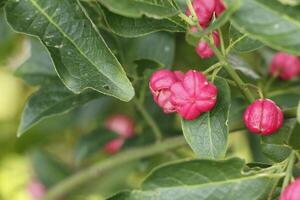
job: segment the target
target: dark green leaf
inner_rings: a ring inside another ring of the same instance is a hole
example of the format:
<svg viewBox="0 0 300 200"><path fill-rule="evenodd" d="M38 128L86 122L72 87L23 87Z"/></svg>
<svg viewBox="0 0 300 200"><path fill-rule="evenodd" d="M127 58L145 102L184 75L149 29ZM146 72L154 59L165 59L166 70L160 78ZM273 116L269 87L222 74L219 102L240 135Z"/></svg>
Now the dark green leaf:
<svg viewBox="0 0 300 200"><path fill-rule="evenodd" d="M88 90L80 94L75 94L70 91L58 80L54 80L42 86L42 88L31 96L26 104L24 109L22 115L21 121L18 130L18 136L20 136L33 126L42 120L50 117L55 115L62 114L68 112L73 109L84 104L93 99L98 98L100 94L90 90Z"/></svg>
<svg viewBox="0 0 300 200"><path fill-rule="evenodd" d="M90 155L97 152L98 151L106 144L113 139L114 139L119 136L118 135L114 133L103 128L99 128L86 135L83 136L79 141L75 148L75 160L78 165L81 161Z"/></svg>
<svg viewBox="0 0 300 200"><path fill-rule="evenodd" d="M173 63L175 51L175 40L174 35L166 32L156 32L158 33L153 33L146 36L132 39L120 39L123 55L122 56L127 64L132 64L132 62L139 60L151 60L157 62L161 66L166 67L170 67Z"/></svg>
<svg viewBox="0 0 300 200"><path fill-rule="evenodd" d="M253 79L259 79L261 78L251 67L248 63L241 58L234 54L229 54L228 57L228 61L234 69L239 71L241 72L248 77L251 77Z"/></svg>
<svg viewBox="0 0 300 200"><path fill-rule="evenodd" d="M141 17L144 15L150 17L158 19L169 17L176 15L179 12L175 7L172 1L173 0L118 0L99 0L100 3L112 12L123 16L136 18Z"/></svg>
<svg viewBox="0 0 300 200"><path fill-rule="evenodd" d="M296 120L294 119L288 119L287 121L286 119L282 127L278 132L273 134L269 136L262 136L262 149L265 155L269 158L275 162L280 162L286 159L289 155L291 151L291 147L289 146L288 145L291 134L294 129L296 124Z"/></svg>
<svg viewBox="0 0 300 200"><path fill-rule="evenodd" d="M57 75L54 68L53 64L45 47L37 40L31 40L31 55L29 59L21 66L20 66L14 74L18 76L25 80L28 84L35 85L41 85L46 82L50 81L57 78Z"/></svg>
<svg viewBox="0 0 300 200"><path fill-rule="evenodd" d="M35 174L42 183L48 188L50 188L56 184L64 179L71 174L71 170L66 167L62 162L50 155L50 154L43 151L34 151L32 155L32 163Z"/></svg>
<svg viewBox="0 0 300 200"><path fill-rule="evenodd" d="M263 0L241 0L242 3L240 8L233 16L231 21L235 28L236 28L241 32L254 39L256 39L276 49L284 51L291 53L300 55L300 16L299 7L284 6L277 1Z"/></svg>
<svg viewBox="0 0 300 200"><path fill-rule="evenodd" d="M30 0L26 1L9 1L5 8L6 12L7 20L16 31L36 36L40 38L49 51L58 73L65 85L75 93L80 93L89 88L105 94L113 96L125 101L129 101L134 96L134 92L133 88L120 64L105 43L103 39L90 20L86 15L78 1L70 0L61 1L59 0Z"/></svg>
<svg viewBox="0 0 300 200"><path fill-rule="evenodd" d="M143 185L143 190L135 190L131 192L126 192L120 193L110 198L110 200L148 200L152 199L159 200L219 200L234 200L242 198L244 200L257 200L266 199L273 187L281 176L277 174L260 173L252 173L247 175L241 172L244 166L244 162L239 159L231 159L225 161L203 160L195 160L179 162L165 165L156 169L148 176Z"/></svg>
<svg viewBox="0 0 300 200"><path fill-rule="evenodd" d="M105 20L110 29L116 34L123 37L137 37L149 34L150 33L161 31L176 32L184 32L185 30L185 24L177 18L172 18L158 20L158 19L149 18L145 17L139 18L130 18L118 15L113 13L109 11L105 8L103 6L104 17L105 15Z"/></svg>
<svg viewBox="0 0 300 200"><path fill-rule="evenodd" d="M241 33L232 26L230 26L230 37L234 43L234 41L239 41L237 42L236 42L233 48L235 51L242 52L250 52L258 49L262 47L263 47L263 45L260 41L249 38L247 35Z"/></svg>
<svg viewBox="0 0 300 200"><path fill-rule="evenodd" d="M217 103L213 110L209 112L202 114L198 119L191 121L182 120L182 129L185 137L187 141L198 157L203 158L213 158L215 159L224 157L227 149L228 131L229 131L228 124L229 111L230 107L231 98L229 86L225 80L220 78L216 78L215 84L218 89L218 96Z"/></svg>

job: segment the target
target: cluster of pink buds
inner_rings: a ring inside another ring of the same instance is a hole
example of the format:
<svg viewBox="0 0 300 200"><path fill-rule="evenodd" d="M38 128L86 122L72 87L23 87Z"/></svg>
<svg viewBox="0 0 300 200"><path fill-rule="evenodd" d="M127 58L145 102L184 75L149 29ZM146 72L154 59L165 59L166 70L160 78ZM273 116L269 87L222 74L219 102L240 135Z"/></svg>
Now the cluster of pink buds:
<svg viewBox="0 0 300 200"><path fill-rule="evenodd" d="M288 186L287 186L283 192L280 197L280 200L299 200L300 198L300 178L299 178L296 180Z"/></svg>
<svg viewBox="0 0 300 200"><path fill-rule="evenodd" d="M222 0L193 0L192 5L197 16L199 23L200 26L204 29L210 24L214 17L214 16L217 17L223 13L225 9L225 5L223 4ZM201 40L200 40L195 50L196 50L197 54L202 58L208 58L213 56L214 55L213 51L205 41ZM219 48L220 42L219 36L218 32L214 31L211 35L213 41L215 46ZM191 31L193 32L197 32L199 30L195 27L191 27ZM191 16L191 12L187 7L186 14L187 16Z"/></svg>
<svg viewBox="0 0 300 200"><path fill-rule="evenodd" d="M269 135L277 131L282 126L283 122L283 114L281 110L272 100L268 99L260 99L249 105L244 113L243 118L244 121L246 126L251 132L263 135Z"/></svg>
<svg viewBox="0 0 300 200"><path fill-rule="evenodd" d="M216 86L212 83L207 81L205 75L200 72L194 70L190 70L185 74L179 71L174 72L166 69L162 69L155 72L150 78L149 87L152 94L155 102L163 109L165 113L177 112L180 116L186 120L193 120L202 114L201 113L210 111L215 105L217 100L217 90Z"/></svg>
<svg viewBox="0 0 300 200"><path fill-rule="evenodd" d="M270 72L273 76L277 76L281 79L284 80L289 80L294 78L300 75L300 60L297 56L291 55L288 54L283 52L278 52L280 53L276 53L273 58L270 67Z"/></svg>
<svg viewBox="0 0 300 200"><path fill-rule="evenodd" d="M114 154L120 151L120 150L124 144L125 140L134 136L134 121L129 117L125 115L117 114L118 115L114 115L107 119L105 123L105 127L109 130L118 134L120 136L117 138L112 140L105 145L104 150L106 153L110 154Z"/></svg>

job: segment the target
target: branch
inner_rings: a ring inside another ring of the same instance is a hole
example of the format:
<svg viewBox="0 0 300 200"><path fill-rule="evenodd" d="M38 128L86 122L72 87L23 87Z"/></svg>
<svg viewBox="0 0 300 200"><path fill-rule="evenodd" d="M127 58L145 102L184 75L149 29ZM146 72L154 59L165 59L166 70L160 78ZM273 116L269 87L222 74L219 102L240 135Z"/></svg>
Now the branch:
<svg viewBox="0 0 300 200"><path fill-rule="evenodd" d="M187 144L183 137L177 137L175 138L167 139L161 142L162 143L157 143L153 145L142 147L136 148L122 152L106 160L96 163L88 168L84 169L69 177L64 180L49 190L45 197L44 196L44 200L54 200L59 198L70 192L76 188L92 179L100 177L105 172L114 168L122 165L131 161L136 160L147 157L173 149L183 146Z"/></svg>

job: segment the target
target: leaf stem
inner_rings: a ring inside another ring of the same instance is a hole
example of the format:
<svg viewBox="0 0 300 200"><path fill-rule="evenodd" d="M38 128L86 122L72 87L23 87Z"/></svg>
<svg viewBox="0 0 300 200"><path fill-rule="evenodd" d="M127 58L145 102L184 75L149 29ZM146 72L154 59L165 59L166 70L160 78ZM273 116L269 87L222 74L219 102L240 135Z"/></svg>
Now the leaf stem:
<svg viewBox="0 0 300 200"><path fill-rule="evenodd" d="M286 187L287 185L288 187L289 182L290 182L293 175L293 168L296 158L295 152L293 151L292 151L289 157L289 160L287 164L286 176L285 176L282 187L282 193Z"/></svg>
<svg viewBox="0 0 300 200"><path fill-rule="evenodd" d="M162 142L147 146L136 148L122 152L106 160L96 163L93 165L76 173L76 174L67 178L52 188L50 189L44 198L44 200L52 200L60 198L65 195L72 191L76 188L93 179L99 177L108 171L129 162L154 155L168 150L175 149L186 144L185 138L183 136L167 139Z"/></svg>
<svg viewBox="0 0 300 200"><path fill-rule="evenodd" d="M140 100L135 99L132 101L135 103L136 107L138 110L142 115L148 124L152 129L155 136L157 142L160 142L162 139L162 133L160 129L157 124L152 117L147 111L143 104L139 101Z"/></svg>

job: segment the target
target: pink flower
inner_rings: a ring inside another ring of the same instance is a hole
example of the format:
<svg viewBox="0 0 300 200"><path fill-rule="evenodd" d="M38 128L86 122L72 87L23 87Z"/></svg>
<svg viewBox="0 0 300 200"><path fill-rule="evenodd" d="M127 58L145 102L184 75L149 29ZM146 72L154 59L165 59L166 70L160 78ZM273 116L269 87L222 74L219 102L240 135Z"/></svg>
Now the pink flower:
<svg viewBox="0 0 300 200"><path fill-rule="evenodd" d="M39 181L35 179L33 179L28 186L27 190L31 197L35 200L41 200L45 194L46 193L46 189L43 184Z"/></svg>
<svg viewBox="0 0 300 200"><path fill-rule="evenodd" d="M215 10L216 4L216 0L193 0L192 5L198 18L200 26L205 27L209 24L213 16L213 14ZM186 15L190 17L191 13L189 9L186 10Z"/></svg>
<svg viewBox="0 0 300 200"><path fill-rule="evenodd" d="M217 17L218 16L222 14L222 13L225 9L225 5L223 4L223 0L194 0L192 3L192 5L194 9L199 21L199 25L203 27L203 28L207 27L210 23L215 13ZM188 16L192 15L190 11L187 7L186 14Z"/></svg>
<svg viewBox="0 0 300 200"><path fill-rule="evenodd" d="M199 41L201 42L199 42L197 47L195 49L198 55L202 58L209 58L213 56L214 54L213 50L210 47L208 43L202 40ZM214 45L218 48L220 45L220 41L218 32L213 32L212 35L214 43Z"/></svg>
<svg viewBox="0 0 300 200"><path fill-rule="evenodd" d="M223 0L216 0L216 4L215 11L217 16L219 16L224 12L226 8L223 2Z"/></svg>
<svg viewBox="0 0 300 200"><path fill-rule="evenodd" d="M280 128L281 128L283 121L283 114L281 110L272 100L266 99L259 99L247 107L246 111L244 112L243 119L246 126L251 132L256 133L263 135L269 135L275 132Z"/></svg>
<svg viewBox="0 0 300 200"><path fill-rule="evenodd" d="M170 93L170 88L173 84L181 79L182 79L183 75L181 72L177 71L173 72L169 70L165 69L164 69L156 71L151 77L149 83L149 87L152 94L155 102L163 109L165 113L171 113L176 111L174 106L170 101L171 91Z"/></svg>
<svg viewBox="0 0 300 200"><path fill-rule="evenodd" d="M299 75L300 73L300 61L298 57L291 55L288 54L283 52L278 52L280 53L276 53L273 58L270 67L270 73L275 76L276 75L277 75L283 80L288 80L293 78Z"/></svg>
<svg viewBox="0 0 300 200"><path fill-rule="evenodd" d="M104 150L107 154L115 154L120 151L124 143L124 139L122 138L119 138L112 140L105 145Z"/></svg>
<svg viewBox="0 0 300 200"><path fill-rule="evenodd" d="M175 106L176 110L184 119L189 120L193 120L197 118L202 112L206 112L210 110L215 106L217 98L217 88L212 83L208 82L205 76L201 73L194 70L189 70L184 76L182 80L173 84L170 89L172 93L171 98L171 103Z"/></svg>
<svg viewBox="0 0 300 200"><path fill-rule="evenodd" d="M125 115L117 114L118 115L114 115L107 119L105 123L105 127L109 130L110 130L118 134L123 138L129 138L133 136L134 132L134 121L129 117Z"/></svg>
<svg viewBox="0 0 300 200"><path fill-rule="evenodd" d="M280 197L280 200L299 200L300 198L300 178L299 178L296 180L288 186L287 186L283 192Z"/></svg>

